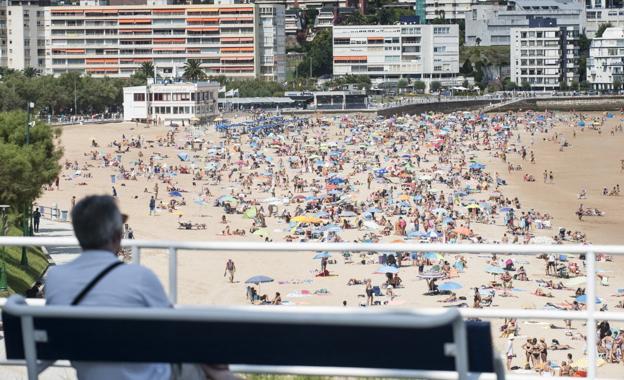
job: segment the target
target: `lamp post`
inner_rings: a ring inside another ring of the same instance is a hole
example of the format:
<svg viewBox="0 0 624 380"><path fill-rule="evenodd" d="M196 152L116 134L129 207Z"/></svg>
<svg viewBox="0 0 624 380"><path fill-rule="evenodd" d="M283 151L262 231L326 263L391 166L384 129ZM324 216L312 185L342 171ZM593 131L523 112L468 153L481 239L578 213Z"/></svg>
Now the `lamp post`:
<svg viewBox="0 0 624 380"><path fill-rule="evenodd" d="M0 236L6 236L8 231L8 209L11 207L7 205L0 205ZM0 267L0 291L4 291L8 290L8 286L6 270L5 259L5 251L3 246L1 249L1 256L2 264Z"/></svg>
<svg viewBox="0 0 624 380"><path fill-rule="evenodd" d="M31 203L27 202L24 206L24 212L22 220L23 236L27 236L31 235L29 228L29 223L31 215L32 207ZM25 146L28 146L30 142L31 115L34 106L34 102L29 102L27 109L27 123L25 129ZM22 245L22 248L20 264L24 266L28 266L28 260L26 247Z"/></svg>

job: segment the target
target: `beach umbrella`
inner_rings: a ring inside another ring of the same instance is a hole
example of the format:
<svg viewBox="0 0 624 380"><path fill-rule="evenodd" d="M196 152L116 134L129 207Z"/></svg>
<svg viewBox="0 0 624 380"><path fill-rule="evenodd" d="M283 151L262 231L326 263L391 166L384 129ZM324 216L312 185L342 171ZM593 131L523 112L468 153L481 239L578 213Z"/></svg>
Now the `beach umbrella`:
<svg viewBox="0 0 624 380"><path fill-rule="evenodd" d="M244 218L249 219L253 219L255 218L257 214L257 210L255 207L251 207L244 212Z"/></svg>
<svg viewBox="0 0 624 380"><path fill-rule="evenodd" d="M381 227L380 225L373 221L367 220L368 221L363 221L363 224L367 229L372 230L377 230Z"/></svg>
<svg viewBox="0 0 624 380"><path fill-rule="evenodd" d="M481 206L475 203L471 204L465 207L468 209L480 209L481 207Z"/></svg>
<svg viewBox="0 0 624 380"><path fill-rule="evenodd" d="M382 210L376 207L374 207L367 209L366 212L369 213L377 213L382 212Z"/></svg>
<svg viewBox="0 0 624 380"><path fill-rule="evenodd" d="M397 267L385 265L383 266L382 266L374 273L381 274L390 273L394 274L399 272L399 270Z"/></svg>
<svg viewBox="0 0 624 380"><path fill-rule="evenodd" d="M434 252L427 252L422 256L425 258L431 260L436 260L443 259L443 257L440 253Z"/></svg>
<svg viewBox="0 0 624 380"><path fill-rule="evenodd" d="M483 164L477 163L473 163L469 165L469 169L474 170L481 170L485 168L485 165Z"/></svg>
<svg viewBox="0 0 624 380"><path fill-rule="evenodd" d="M449 291L461 289L464 287L462 285L456 282L447 282L440 284L438 287L439 290L445 291Z"/></svg>
<svg viewBox="0 0 624 380"><path fill-rule="evenodd" d="M188 161L189 157L188 153L184 152L179 152L177 155L180 160L183 161Z"/></svg>
<svg viewBox="0 0 624 380"><path fill-rule="evenodd" d="M479 288L479 293L482 295L489 296L494 294L494 290L489 289Z"/></svg>
<svg viewBox="0 0 624 380"><path fill-rule="evenodd" d="M344 211L339 215L342 217L354 217L358 215L354 212L352 211Z"/></svg>
<svg viewBox="0 0 624 380"><path fill-rule="evenodd" d="M257 275L255 276L254 276L245 281L245 283L252 284L256 284L272 282L274 281L274 279L270 277L263 275Z"/></svg>
<svg viewBox="0 0 624 380"><path fill-rule="evenodd" d="M230 195L223 195L217 199L217 201L222 202L236 202L237 200L237 199Z"/></svg>
<svg viewBox="0 0 624 380"><path fill-rule="evenodd" d="M403 194L399 196L398 199L402 201L408 201L410 200L410 196L406 194Z"/></svg>
<svg viewBox="0 0 624 380"><path fill-rule="evenodd" d="M433 238L437 238L441 235L440 234L433 230L431 230L427 235L429 236L427 237Z"/></svg>
<svg viewBox="0 0 624 380"><path fill-rule="evenodd" d="M553 244L554 242L555 241L551 238L546 236L535 236L537 237L533 237L530 241L531 244Z"/></svg>
<svg viewBox="0 0 624 380"><path fill-rule="evenodd" d="M291 219L292 221L300 223L321 223L322 221L321 219L315 216L309 215L299 215Z"/></svg>
<svg viewBox="0 0 624 380"><path fill-rule="evenodd" d="M182 197L182 194L178 191L171 191L173 192L169 192L169 196L174 197Z"/></svg>
<svg viewBox="0 0 624 380"><path fill-rule="evenodd" d="M422 279L435 279L444 277L446 275L442 272L424 272L426 273L419 274L416 276Z"/></svg>
<svg viewBox="0 0 624 380"><path fill-rule="evenodd" d="M584 294L577 297L576 296L576 301L583 304L586 304L588 300L587 299L587 295ZM596 297L595 299L595 303L597 304L601 304L602 302L602 300L600 298Z"/></svg>
<svg viewBox="0 0 624 380"><path fill-rule="evenodd" d="M487 265L485 269L486 272L493 274L501 274L505 272L506 271L502 268L490 265Z"/></svg>
<svg viewBox="0 0 624 380"><path fill-rule="evenodd" d="M269 237L269 233L267 229L265 228L261 228L253 232L253 236L254 235L264 238Z"/></svg>
<svg viewBox="0 0 624 380"><path fill-rule="evenodd" d="M331 257L331 255L330 253L326 251L321 251L323 252L320 252L313 257L313 259L318 260L325 258L327 258Z"/></svg>
<svg viewBox="0 0 624 380"><path fill-rule="evenodd" d="M508 207L504 207L499 210L502 212L508 212L513 210L513 209Z"/></svg>

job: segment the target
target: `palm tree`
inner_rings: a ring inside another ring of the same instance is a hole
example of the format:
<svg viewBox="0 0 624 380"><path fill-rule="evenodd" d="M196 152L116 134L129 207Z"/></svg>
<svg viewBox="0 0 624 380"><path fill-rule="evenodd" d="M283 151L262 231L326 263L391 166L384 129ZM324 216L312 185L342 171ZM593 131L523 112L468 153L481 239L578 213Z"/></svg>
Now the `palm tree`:
<svg viewBox="0 0 624 380"><path fill-rule="evenodd" d="M183 77L187 80L194 82L206 79L206 75L201 66L201 61L194 59L189 59L184 66L184 70Z"/></svg>
<svg viewBox="0 0 624 380"><path fill-rule="evenodd" d="M155 69L153 63L154 62L149 61L147 62L143 62L140 66L136 73L137 74L145 78L150 78L154 77Z"/></svg>
<svg viewBox="0 0 624 380"><path fill-rule="evenodd" d="M23 75L28 78L32 78L38 75L39 73L40 72L36 69L32 67L28 67L23 70L22 71Z"/></svg>

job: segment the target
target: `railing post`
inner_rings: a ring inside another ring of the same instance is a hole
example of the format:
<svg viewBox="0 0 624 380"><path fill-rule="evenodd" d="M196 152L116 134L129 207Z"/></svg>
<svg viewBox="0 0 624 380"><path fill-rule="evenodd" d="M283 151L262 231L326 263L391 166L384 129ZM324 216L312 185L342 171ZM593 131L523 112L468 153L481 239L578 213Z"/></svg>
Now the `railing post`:
<svg viewBox="0 0 624 380"><path fill-rule="evenodd" d="M38 374L37 353L34 332L34 324L33 317L28 315L21 317L22 336L27 369L28 379L30 380L34 380L38 379Z"/></svg>
<svg viewBox="0 0 624 380"><path fill-rule="evenodd" d="M178 275L177 267L177 249L173 247L169 247L169 295L171 302L175 305L177 302L177 273Z"/></svg>
<svg viewBox="0 0 624 380"><path fill-rule="evenodd" d="M596 299L595 278L595 253L589 250L586 254L586 265L587 279L586 296L587 318L586 329L587 359L588 363L587 374L587 379L594 379L596 376L596 354L597 346L595 312Z"/></svg>
<svg viewBox="0 0 624 380"><path fill-rule="evenodd" d="M134 245L133 245L131 249L132 261L135 264L139 265L140 263L140 249L138 246Z"/></svg>

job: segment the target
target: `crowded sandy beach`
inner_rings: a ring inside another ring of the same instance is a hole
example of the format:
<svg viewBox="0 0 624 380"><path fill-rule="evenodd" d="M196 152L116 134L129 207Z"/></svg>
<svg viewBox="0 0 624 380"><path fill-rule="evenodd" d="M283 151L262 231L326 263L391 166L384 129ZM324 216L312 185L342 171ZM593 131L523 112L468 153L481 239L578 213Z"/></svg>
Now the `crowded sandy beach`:
<svg viewBox="0 0 624 380"><path fill-rule="evenodd" d="M558 113L530 111L504 114L480 114L476 112L416 115L387 118L368 115L323 115L293 116L257 113L227 115L208 125L146 125L134 123L64 126L60 142L65 150L62 176L36 203L68 211L76 201L89 194L114 194L127 217L126 238L207 241L287 242L382 242L395 244L441 242L457 244L501 243L520 244L623 244L624 211L620 188L624 183L624 113ZM361 307L413 307L522 308L556 310L582 310L585 306L585 262L580 255L499 256L401 252L398 256L387 252L338 254L320 251L302 253L256 252L185 252L179 255L179 304L315 305ZM514 372L573 375L584 373L585 328L582 322L511 320L494 320L496 348L508 357L508 369ZM599 309L624 312L624 278L621 259L597 253ZM621 325L601 325L599 333L600 375L614 377L624 374L624 336L619 333ZM167 257L163 252L145 251L141 262L156 272L164 284L167 279Z"/></svg>

